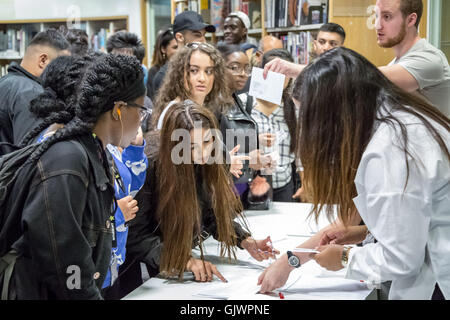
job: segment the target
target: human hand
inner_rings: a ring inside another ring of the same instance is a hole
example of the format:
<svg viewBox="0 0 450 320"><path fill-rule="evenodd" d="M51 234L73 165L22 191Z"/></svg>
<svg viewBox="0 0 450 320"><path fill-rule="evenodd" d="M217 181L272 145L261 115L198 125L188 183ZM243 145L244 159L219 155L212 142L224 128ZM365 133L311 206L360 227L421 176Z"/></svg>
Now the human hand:
<svg viewBox="0 0 450 320"><path fill-rule="evenodd" d="M324 231L321 239L319 245L322 246L330 244L342 244L340 245L349 244L355 244L360 243L366 238L367 232L367 226L348 226L346 227L340 224L339 225L335 225L328 229Z"/></svg>
<svg viewBox="0 0 450 320"><path fill-rule="evenodd" d="M263 74L263 78L266 79L269 71L280 73L285 75L286 77L295 78L299 75L305 66L306 65L301 65L293 63L290 62L279 58L275 58L266 64L264 68Z"/></svg>
<svg viewBox="0 0 450 320"><path fill-rule="evenodd" d="M270 236L266 238L261 240L256 240L250 237L242 241L241 245L244 249L248 251L251 256L258 261L267 260L265 259L272 258L276 259L276 254L280 253L279 251L273 248Z"/></svg>
<svg viewBox="0 0 450 320"><path fill-rule="evenodd" d="M342 264L342 255L344 247L342 245L330 244L332 245L321 246L316 249L321 252L314 255L313 258L319 265L328 270L332 271L336 271L340 270L345 267Z"/></svg>
<svg viewBox="0 0 450 320"><path fill-rule="evenodd" d="M237 145L229 152L231 160L230 171L230 173L234 175L237 179L238 178L244 173L240 170L243 168L243 162L246 160L250 160L250 156L237 156L236 154L239 149L240 149L240 145Z"/></svg>
<svg viewBox="0 0 450 320"><path fill-rule="evenodd" d="M216 266L210 262L199 259L193 258L191 257L188 262L186 266L186 271L191 271L194 275L196 281L203 282L211 282L213 279L213 275L215 275L224 282L228 282L218 270Z"/></svg>
<svg viewBox="0 0 450 320"><path fill-rule="evenodd" d="M310 198L305 189L304 186L301 186L292 197L294 199L298 199L302 202L311 202Z"/></svg>
<svg viewBox="0 0 450 320"><path fill-rule="evenodd" d="M263 167L263 165L261 161L262 160L261 155L261 151L258 149L254 149L256 150L252 150L249 154L250 159L249 163L249 167L254 170L261 170Z"/></svg>
<svg viewBox="0 0 450 320"><path fill-rule="evenodd" d="M140 146L144 145L143 144L144 139L143 136L143 132L141 127L139 127L137 134L134 140L132 142L131 140L131 145Z"/></svg>
<svg viewBox="0 0 450 320"><path fill-rule="evenodd" d="M125 221L127 222L135 218L137 213L139 209L137 201L132 198L134 197L128 196L125 197L118 200L117 200L119 208L120 208L123 214Z"/></svg>
<svg viewBox="0 0 450 320"><path fill-rule="evenodd" d="M276 134L274 133L262 133L257 137L259 137L259 141L262 147L272 147L276 140Z"/></svg>
<svg viewBox="0 0 450 320"><path fill-rule="evenodd" d="M274 290L283 286L287 282L290 273L294 268L289 266L286 253L267 268L263 272L258 279L257 285L262 285L259 292L263 293L270 292Z"/></svg>

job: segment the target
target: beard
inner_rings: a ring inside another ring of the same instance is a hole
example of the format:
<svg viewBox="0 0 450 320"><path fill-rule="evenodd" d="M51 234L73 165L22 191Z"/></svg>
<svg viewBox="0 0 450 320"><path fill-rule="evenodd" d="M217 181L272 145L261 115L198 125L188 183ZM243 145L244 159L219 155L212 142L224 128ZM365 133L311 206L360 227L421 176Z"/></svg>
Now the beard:
<svg viewBox="0 0 450 320"><path fill-rule="evenodd" d="M391 48L397 45L402 42L406 35L406 24L404 20L403 22L398 35L393 38L389 38L385 43L379 43L379 46L385 48Z"/></svg>

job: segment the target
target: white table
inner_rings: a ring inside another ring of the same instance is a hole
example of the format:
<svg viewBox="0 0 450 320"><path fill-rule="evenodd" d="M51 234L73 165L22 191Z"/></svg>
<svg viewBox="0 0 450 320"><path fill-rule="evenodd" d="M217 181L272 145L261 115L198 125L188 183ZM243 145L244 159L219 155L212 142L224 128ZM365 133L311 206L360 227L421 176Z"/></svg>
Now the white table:
<svg viewBox="0 0 450 320"><path fill-rule="evenodd" d="M124 298L132 300L189 300L212 299L238 299L242 300L277 299L280 298L256 293L258 289L256 285L258 277L269 262L258 262L250 257L247 251L237 249L237 261L230 262L220 259L218 242L210 237L205 243L205 254L206 260L214 263L229 283L223 283L217 278L208 283L195 282L189 273L183 282L173 279L151 278ZM323 227L329 224L327 217L320 217L317 225L313 218L307 218L311 208L310 204L276 202L270 211L246 211L247 224L255 239L262 239L270 235L273 242L274 247L283 253L287 250L292 249ZM345 269L337 272L330 272L320 267L313 259L292 272L285 287L281 289L286 299L343 299L348 300L365 299L371 292L363 282L345 279ZM194 253L199 251L194 249Z"/></svg>

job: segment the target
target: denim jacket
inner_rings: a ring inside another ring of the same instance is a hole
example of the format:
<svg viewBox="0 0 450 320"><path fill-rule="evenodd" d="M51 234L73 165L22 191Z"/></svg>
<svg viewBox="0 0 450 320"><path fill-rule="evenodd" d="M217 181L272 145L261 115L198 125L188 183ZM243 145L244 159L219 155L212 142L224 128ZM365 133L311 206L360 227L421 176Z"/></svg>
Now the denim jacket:
<svg viewBox="0 0 450 320"><path fill-rule="evenodd" d="M21 220L22 236L12 247L19 252L12 280L17 299L102 299L101 289L110 261L113 230L109 219L114 213L114 192L109 162L99 140L88 134L71 140L58 142L49 148L31 170L24 171L23 175L33 175L27 196L22 199L11 198L11 202L22 201L23 207ZM21 183L21 179L26 179L20 174L13 189L19 191L24 187Z"/></svg>

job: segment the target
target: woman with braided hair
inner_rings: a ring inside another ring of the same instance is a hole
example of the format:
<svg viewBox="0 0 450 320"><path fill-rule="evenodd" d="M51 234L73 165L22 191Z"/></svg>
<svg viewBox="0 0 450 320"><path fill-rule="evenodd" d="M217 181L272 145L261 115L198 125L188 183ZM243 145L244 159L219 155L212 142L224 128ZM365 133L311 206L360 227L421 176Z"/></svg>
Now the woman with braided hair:
<svg viewBox="0 0 450 320"><path fill-rule="evenodd" d="M98 58L104 55L98 52L92 52L81 57L67 56L61 56L53 60L44 71L41 77L42 81L43 93L38 96L30 102L30 111L38 118L44 120L26 134L19 145L23 147L35 140L38 135L37 141L42 142L46 137L50 136L57 130L74 118L75 114L75 106L77 89L87 68Z"/></svg>
<svg viewBox="0 0 450 320"><path fill-rule="evenodd" d="M116 292L117 286L113 286L118 276L118 268L124 262L126 253L125 249L128 232L127 222L134 218L139 206L134 197L145 181L145 173L147 166L147 158L144 153L145 142L142 136L142 132L139 128L139 133L126 149L107 144L107 150L112 156L115 175L115 196L118 205L114 215L114 223L116 230L117 245L112 247L111 264L103 285L103 291L105 299L113 299L117 297ZM104 55L101 53L93 52L82 57L62 56L52 61L42 76L44 92L31 102L30 110L39 118L46 119L26 136L23 142L24 146L40 132L37 142L42 142L54 134L56 130L61 128L75 116L75 104L77 88L87 67L96 59ZM47 129L41 132L47 125Z"/></svg>
<svg viewBox="0 0 450 320"><path fill-rule="evenodd" d="M28 192L24 199L9 197L6 209L19 203L23 207L20 223L23 235L11 245L18 255L9 292L17 299L102 299L101 289L111 260L111 248L115 238L113 222L115 208L113 178L110 164L104 151L108 144L125 147L135 138L139 128L145 91L142 68L135 57L108 54L98 58L86 71L79 86L74 109L74 117L66 122L64 126L42 142L23 167L12 189L12 194L20 193L27 174L32 176L31 183L27 186Z"/></svg>

